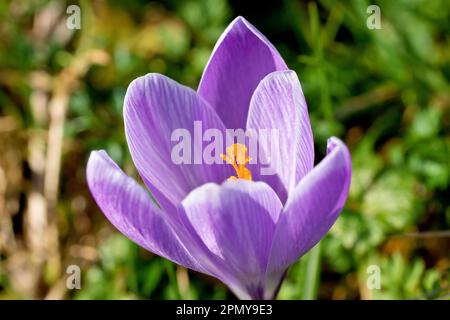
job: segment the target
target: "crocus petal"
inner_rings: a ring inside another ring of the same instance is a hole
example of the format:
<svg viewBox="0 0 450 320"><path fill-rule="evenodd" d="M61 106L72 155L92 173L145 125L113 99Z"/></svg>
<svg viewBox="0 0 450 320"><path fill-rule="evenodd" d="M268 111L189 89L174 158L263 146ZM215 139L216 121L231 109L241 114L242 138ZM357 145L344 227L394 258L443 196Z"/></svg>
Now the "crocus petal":
<svg viewBox="0 0 450 320"><path fill-rule="evenodd" d="M276 229L268 267L268 284L269 288L277 287L285 270L295 261L318 243L335 222L347 198L351 179L351 160L349 151L343 142L333 137L328 140L328 154L312 171L301 180L288 200L280 217Z"/></svg>
<svg viewBox="0 0 450 320"><path fill-rule="evenodd" d="M215 109L228 129L245 128L246 121L250 99L254 90L263 77L276 70L286 70L287 66L273 45L252 25L242 17L237 17L228 27L221 36L216 44L210 59L204 71L198 90L199 94L207 100L211 106Z"/></svg>
<svg viewBox="0 0 450 320"><path fill-rule="evenodd" d="M241 298L263 298L264 289L265 273L274 230L282 205L274 191L266 184L262 182L254 182L242 180L226 181L223 185L207 184L191 192L182 204L188 218L201 238L210 250L225 261L233 276L231 286L227 278L220 279L232 287L236 285L235 279L239 281L236 294Z"/></svg>
<svg viewBox="0 0 450 320"><path fill-rule="evenodd" d="M279 176L288 194L292 192L300 180L314 167L314 145L311 127L306 103L299 80L295 72L289 70L274 72L266 76L260 83L252 96L247 122L247 128L257 131L266 130L268 139L265 144L258 144L265 146L266 156L270 156L270 169ZM274 131L278 134L273 137L276 141L270 140ZM263 175L254 179L266 180Z"/></svg>
<svg viewBox="0 0 450 320"><path fill-rule="evenodd" d="M220 183L227 179L233 172L231 166L216 164L200 164L203 160L201 149L205 148L206 142L202 142L202 132L208 129L218 129L223 133L224 127L222 122L212 108L193 90L159 74L149 74L135 80L130 84L125 97L124 112L125 128L128 145L134 162L145 183L162 207L168 209L168 202L175 208L191 190L207 182L215 182ZM173 148L182 141L189 142L187 156L185 163L176 163L172 157ZM199 134L194 133L195 121L201 121L201 128ZM184 138L180 136L174 137L172 142L172 134L176 131L190 135ZM196 161L196 156L200 162Z"/></svg>
<svg viewBox="0 0 450 320"><path fill-rule="evenodd" d="M205 273L203 268L193 259L179 239L164 219L159 209L145 190L136 181L125 174L104 151L93 151L90 156L87 167L87 181L92 194L98 205L111 223L121 232L130 239L147 250L188 268Z"/></svg>

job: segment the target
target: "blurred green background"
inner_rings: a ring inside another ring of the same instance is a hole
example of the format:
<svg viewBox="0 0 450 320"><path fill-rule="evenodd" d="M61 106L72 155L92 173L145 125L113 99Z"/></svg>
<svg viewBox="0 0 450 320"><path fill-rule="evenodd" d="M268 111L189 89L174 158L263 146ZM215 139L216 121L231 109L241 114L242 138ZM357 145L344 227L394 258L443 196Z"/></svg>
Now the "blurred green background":
<svg viewBox="0 0 450 320"><path fill-rule="evenodd" d="M195 89L215 42L233 17L242 15L257 27L274 43L289 66L299 74L309 107L318 160L324 157L326 139L332 135L340 136L349 146L353 159L353 178L348 202L336 224L320 244L290 269L278 295L279 299L448 299L450 292L450 160L450 2L446 0L352 1L283 1L261 2L216 0L158 1L0 1L0 299L23 298L74 299L129 299L234 298L219 281L177 266L140 248L113 229L93 201L85 183L85 165L91 149L105 149L126 172L137 178L125 141L122 117L122 104L127 85L136 77L149 72L162 73ZM66 267L72 264L80 265L82 272L81 290L66 290ZM81 30L71 30L66 27L67 7L75 3L81 7ZM366 25L370 3L381 7L382 30L369 30ZM381 273L381 290L369 290L366 286L368 265L378 265Z"/></svg>

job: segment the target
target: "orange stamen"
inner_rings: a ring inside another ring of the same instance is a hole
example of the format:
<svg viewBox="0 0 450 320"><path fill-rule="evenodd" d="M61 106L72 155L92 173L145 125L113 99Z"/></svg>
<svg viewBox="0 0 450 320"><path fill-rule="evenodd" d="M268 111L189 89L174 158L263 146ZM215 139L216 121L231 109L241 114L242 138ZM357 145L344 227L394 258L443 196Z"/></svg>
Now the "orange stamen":
<svg viewBox="0 0 450 320"><path fill-rule="evenodd" d="M226 149L226 154L221 154L221 158L228 163L232 165L236 172L236 176L231 176L228 180L244 179L242 180L252 180L252 176L250 170L244 166L250 162L251 158L247 154L247 147L242 144L236 143Z"/></svg>

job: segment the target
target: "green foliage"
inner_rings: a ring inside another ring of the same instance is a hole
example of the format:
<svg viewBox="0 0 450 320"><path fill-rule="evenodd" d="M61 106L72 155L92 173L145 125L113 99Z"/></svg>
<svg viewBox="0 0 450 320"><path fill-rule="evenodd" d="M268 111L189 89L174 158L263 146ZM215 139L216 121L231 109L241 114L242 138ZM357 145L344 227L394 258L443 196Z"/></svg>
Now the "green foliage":
<svg viewBox="0 0 450 320"><path fill-rule="evenodd" d="M383 299L381 300L392 299L396 300L401 299L430 299L437 298L444 293L446 288L442 289L439 285L440 279L439 271L432 269L426 270L425 263L420 259L412 259L412 261L405 260L399 253L389 257L383 257L380 264L381 280L381 289L373 289L373 299ZM365 273L365 270L360 271Z"/></svg>
<svg viewBox="0 0 450 320"><path fill-rule="evenodd" d="M108 238L99 249L100 258L97 265L89 269L84 278L83 288L74 297L78 299L136 299L152 297L163 299L191 299L204 298L217 299L226 297L225 287L221 286L211 289L206 287L197 279L193 280L186 292L181 288L176 275L182 271L172 263L158 258L148 258L152 256L121 235L117 234Z"/></svg>
<svg viewBox="0 0 450 320"><path fill-rule="evenodd" d="M313 300L318 298L318 292L320 280L321 264L321 244L319 243L300 259L301 260L292 266L289 271L289 275L283 284L277 297L280 299L294 299Z"/></svg>
<svg viewBox="0 0 450 320"><path fill-rule="evenodd" d="M41 96L36 88L46 81L32 85L31 78L41 72L53 82L81 53L96 49L107 54L110 60L102 65L92 65L78 80L70 94L64 130L64 142L58 206L59 245L63 262L81 264L83 271L82 290L67 293L68 297L79 299L132 299L229 298L233 296L218 281L181 268L145 251L112 229L90 197L85 182L85 164L91 150L106 149L113 159L130 175L137 177L125 140L122 116L122 105L127 86L135 77L151 72L162 73L195 89L215 42L235 15L243 15L261 30L277 47L289 66L298 73L308 104L316 146L317 163L324 157L327 138L333 135L343 137L352 153L353 175L349 199L338 221L322 242L289 269L279 293L279 299L314 299L318 298L431 299L445 295L450 285L448 236L437 231L449 230L450 142L450 53L449 40L450 2L445 0L374 1L381 8L382 30L369 30L366 25L368 1L307 1L285 0L259 16L253 8L224 0L202 0L145 2L136 1L80 1L83 29L67 33L65 25L65 9L70 2L37 1L15 5L0 1L0 119L12 118L22 132L15 138L26 140L44 134L45 122L33 108L33 99L50 98L51 90L46 88ZM11 264L13 253L0 251L0 297L29 297L15 283L6 266ZM381 266L382 289L367 293L364 284L367 278L366 267L373 264ZM15 205L34 180L25 172ZM74 254L76 246L93 247L96 254L92 257ZM59 17L45 32L45 14L54 12ZM55 285L54 277L46 277L41 287L49 289ZM19 149L19 159L27 158L28 150L25 143ZM24 209L17 204L16 221L23 219ZM24 237L19 229L17 238Z"/></svg>

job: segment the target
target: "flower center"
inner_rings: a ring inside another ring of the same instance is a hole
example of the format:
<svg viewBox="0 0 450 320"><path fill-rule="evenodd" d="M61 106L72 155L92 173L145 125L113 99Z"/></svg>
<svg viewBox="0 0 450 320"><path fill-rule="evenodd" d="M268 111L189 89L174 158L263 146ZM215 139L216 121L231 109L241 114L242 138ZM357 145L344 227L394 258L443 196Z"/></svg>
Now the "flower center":
<svg viewBox="0 0 450 320"><path fill-rule="evenodd" d="M244 179L245 180L252 180L252 176L250 170L245 167L251 159L247 154L247 147L242 144L236 143L227 148L226 149L226 154L221 154L221 158L228 163L232 165L236 172L236 176L231 176L228 180Z"/></svg>

